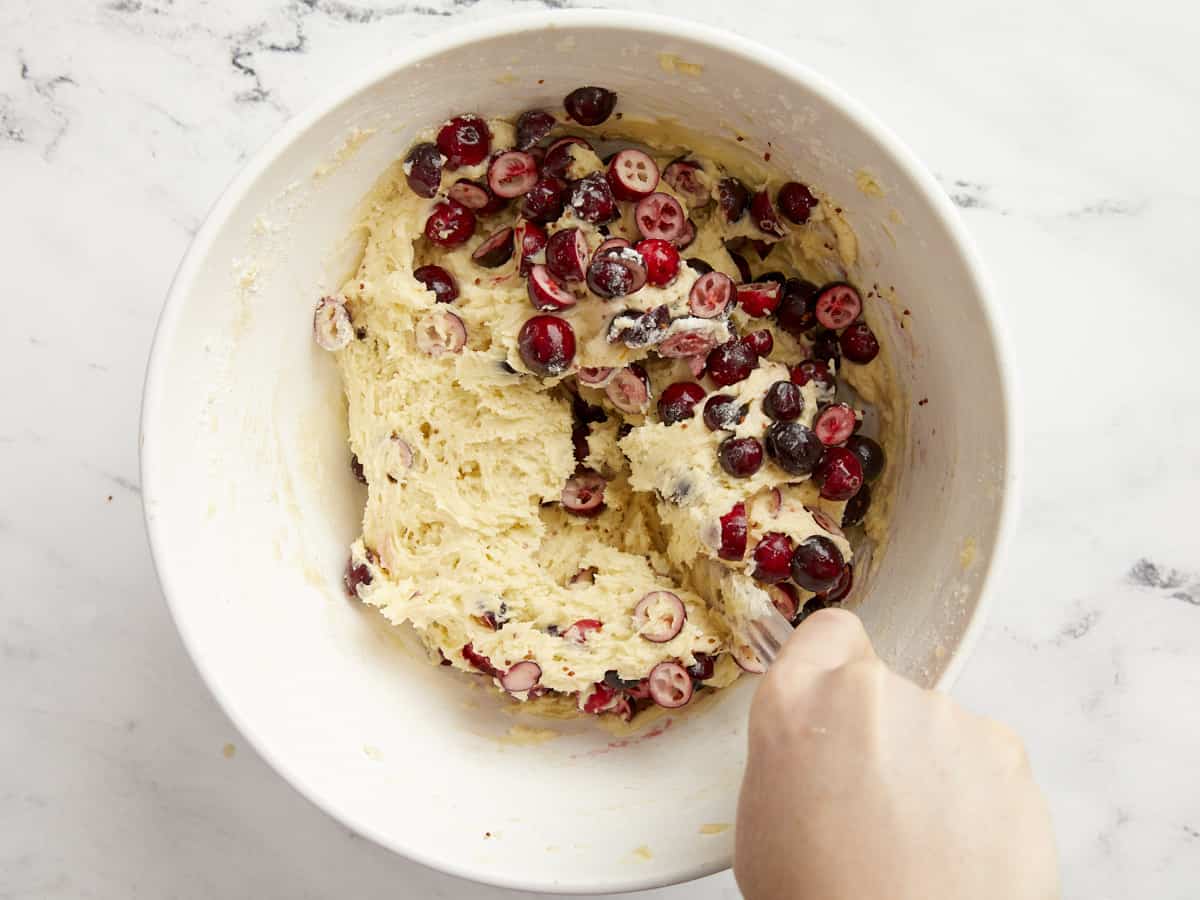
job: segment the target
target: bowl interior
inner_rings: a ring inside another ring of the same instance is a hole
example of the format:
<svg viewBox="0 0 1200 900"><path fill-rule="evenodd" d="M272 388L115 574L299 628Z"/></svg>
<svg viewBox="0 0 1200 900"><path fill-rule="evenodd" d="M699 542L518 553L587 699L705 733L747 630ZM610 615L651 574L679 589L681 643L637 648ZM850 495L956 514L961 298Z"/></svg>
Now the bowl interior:
<svg viewBox="0 0 1200 900"><path fill-rule="evenodd" d="M815 80L784 59L692 25L619 14L588 13L495 22L435 42L319 112L292 124L243 174L214 210L180 271L157 335L147 388L142 441L146 513L158 570L184 639L218 698L258 750L305 794L356 830L422 862L475 879L543 890L617 890L681 880L727 866L752 678L625 742L586 722L549 723L514 714L491 693L429 665L414 640L343 597L341 583L347 545L357 534L363 496L347 470L343 400L335 366L310 340L314 299L338 286L353 262L355 207L381 171L406 149L416 129L464 110L510 115L532 106L558 107L564 93L585 82L617 89L626 113L677 117L690 126L773 150L773 161L840 201L861 242L857 282L896 290L880 321L912 408L888 543L858 608L886 660L919 682L931 686L947 675L974 614L1001 523L1009 439L1001 364L979 284L937 190L889 141Z"/></svg>

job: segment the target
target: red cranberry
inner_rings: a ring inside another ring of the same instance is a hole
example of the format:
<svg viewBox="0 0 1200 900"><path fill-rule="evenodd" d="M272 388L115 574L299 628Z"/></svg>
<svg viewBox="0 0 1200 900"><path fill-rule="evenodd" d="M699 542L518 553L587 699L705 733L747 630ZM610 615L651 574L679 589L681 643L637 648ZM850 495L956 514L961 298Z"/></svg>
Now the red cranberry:
<svg viewBox="0 0 1200 900"><path fill-rule="evenodd" d="M827 363L832 362L839 363L841 358L841 350L838 336L836 332L828 330L818 331L813 340L812 357L816 360Z"/></svg>
<svg viewBox="0 0 1200 900"><path fill-rule="evenodd" d="M765 358L769 356L773 349L774 345L774 340L770 331L766 329L761 329L749 333L743 336L741 340L754 351L759 358Z"/></svg>
<svg viewBox="0 0 1200 900"><path fill-rule="evenodd" d="M561 178L566 176L571 165L574 160L573 147L580 146L589 150L593 149L590 143L579 137L569 136L560 139L551 144L547 150L543 162L543 171Z"/></svg>
<svg viewBox="0 0 1200 900"><path fill-rule="evenodd" d="M802 386L812 381L816 383L819 388L825 391L832 391L836 389L836 380L826 363L815 360L806 360L791 368L790 372L791 380L798 385Z"/></svg>
<svg viewBox="0 0 1200 900"><path fill-rule="evenodd" d="M751 282L753 277L748 263L744 256L734 251L730 250L728 252L731 259L739 273L739 280L743 283L747 283Z"/></svg>
<svg viewBox="0 0 1200 900"><path fill-rule="evenodd" d="M743 438L728 438L718 447L718 457L723 469L730 475L740 478L750 477L761 468L763 457L763 446L756 438L747 437Z"/></svg>
<svg viewBox="0 0 1200 900"><path fill-rule="evenodd" d="M659 239L645 239L636 244L636 249L641 255L645 264L648 284L661 287L669 284L678 274L680 263L679 253L672 243Z"/></svg>
<svg viewBox="0 0 1200 900"><path fill-rule="evenodd" d="M824 448L816 434L810 429L798 422L775 422L768 429L766 435L766 447L768 453L780 468L791 474L800 476L811 474L820 462Z"/></svg>
<svg viewBox="0 0 1200 900"><path fill-rule="evenodd" d="M407 182L411 190L419 196L425 198L432 198L440 188L444 158L436 145L427 142L418 144L411 148L405 160L403 168Z"/></svg>
<svg viewBox="0 0 1200 900"><path fill-rule="evenodd" d="M635 201L653 192L659 183L659 170L653 159L642 151L634 149L625 149L615 154L609 164L607 172L607 179L616 198L623 201Z"/></svg>
<svg viewBox="0 0 1200 900"><path fill-rule="evenodd" d="M818 322L826 328L836 330L844 328L856 320L862 312L862 300L857 290L851 285L844 283L833 283L822 288L817 296L814 311Z"/></svg>
<svg viewBox="0 0 1200 900"><path fill-rule="evenodd" d="M581 367L577 374L577 381L581 384L594 387L603 387L608 384L616 370L611 367Z"/></svg>
<svg viewBox="0 0 1200 900"><path fill-rule="evenodd" d="M516 663L506 672L500 676L501 686L510 693L518 693L529 691L539 682L542 672L538 664L530 660L523 660Z"/></svg>
<svg viewBox="0 0 1200 900"><path fill-rule="evenodd" d="M669 591L659 591L646 593L635 607L633 614L633 623L639 635L645 639L655 643L665 643L679 634L687 618L686 609L683 603L677 595Z"/></svg>
<svg viewBox="0 0 1200 900"><path fill-rule="evenodd" d="M782 421L791 421L799 418L804 408L804 401L802 393L799 387L790 381L778 381L770 386L764 398L763 405L764 412L772 419Z"/></svg>
<svg viewBox="0 0 1200 900"><path fill-rule="evenodd" d="M694 652L694 663L686 669L694 681L699 682L705 681L713 676L715 668L715 661L714 657L702 652Z"/></svg>
<svg viewBox="0 0 1200 900"><path fill-rule="evenodd" d="M466 661L475 668L484 673L489 675L496 676L500 674L492 664L488 657L475 651L472 644L468 643L463 647L461 652L464 659Z"/></svg>
<svg viewBox="0 0 1200 900"><path fill-rule="evenodd" d="M704 399L706 391L700 385L693 382L676 382L664 389L658 400L658 410L660 418L665 424L670 425L692 418L697 404Z"/></svg>
<svg viewBox="0 0 1200 900"><path fill-rule="evenodd" d="M493 198L488 189L477 183L467 179L460 179L452 185L448 191L449 198L454 200L480 214L493 202Z"/></svg>
<svg viewBox="0 0 1200 900"><path fill-rule="evenodd" d="M858 492L863 484L863 475L861 463L854 454L842 447L827 447L813 473L813 480L820 488L821 497L832 500L848 500Z"/></svg>
<svg viewBox="0 0 1200 900"><path fill-rule="evenodd" d="M619 217L620 211L608 181L600 173L592 173L576 182L571 192L569 202L577 217L592 224L601 224L610 222Z"/></svg>
<svg viewBox="0 0 1200 900"><path fill-rule="evenodd" d="M685 199L691 209L695 209L704 206L710 199L706 175L698 164L687 160L676 160L668 165L661 178Z"/></svg>
<svg viewBox="0 0 1200 900"><path fill-rule="evenodd" d="M706 365L708 374L717 386L726 386L745 380L758 365L758 357L752 348L739 340L732 340L713 349L708 355Z"/></svg>
<svg viewBox="0 0 1200 900"><path fill-rule="evenodd" d="M348 561L344 576L344 582L347 593L352 597L358 597L360 587L372 584L373 577L368 566L365 562L356 565L351 557Z"/></svg>
<svg viewBox="0 0 1200 900"><path fill-rule="evenodd" d="M727 223L735 223L741 218L745 211L749 198L749 192L743 183L735 177L728 177L721 180L718 185L718 203Z"/></svg>
<svg viewBox="0 0 1200 900"><path fill-rule="evenodd" d="M718 337L711 328L699 327L677 331L663 341L657 348L658 355L664 358L683 358L691 360L699 360L702 366L704 357L718 344ZM686 317L674 320L673 326L680 323L710 322L706 320ZM695 368L690 362L689 369Z"/></svg>
<svg viewBox="0 0 1200 900"><path fill-rule="evenodd" d="M842 523L843 527L849 527L861 525L870 507L872 495L869 485L863 484L855 495L848 500L843 511Z"/></svg>
<svg viewBox="0 0 1200 900"><path fill-rule="evenodd" d="M757 580L772 584L789 579L793 549L791 539L785 534L778 532L770 532L765 534L756 547L753 554L755 565L753 576Z"/></svg>
<svg viewBox="0 0 1200 900"><path fill-rule="evenodd" d="M454 169L464 166L473 166L483 161L489 155L491 138L490 130L483 118L470 114L455 117L441 127L437 136L437 147L446 158L449 168Z"/></svg>
<svg viewBox="0 0 1200 900"><path fill-rule="evenodd" d="M842 602L849 594L853 586L853 563L846 563L833 586L819 596L827 605L834 605Z"/></svg>
<svg viewBox="0 0 1200 900"><path fill-rule="evenodd" d="M648 677L650 698L658 705L665 708L678 708L684 706L691 700L694 690L692 681L686 669L678 663L669 661L659 663L652 668Z"/></svg>
<svg viewBox="0 0 1200 900"><path fill-rule="evenodd" d="M472 253L472 260L485 268L496 268L506 263L512 258L514 245L513 240L513 229L509 227L504 227L485 238Z"/></svg>
<svg viewBox="0 0 1200 900"><path fill-rule="evenodd" d="M720 518L720 543L718 554L721 559L733 561L741 561L745 555L747 539L747 521L745 504L739 502L726 514Z"/></svg>
<svg viewBox="0 0 1200 900"><path fill-rule="evenodd" d="M791 564L792 579L804 589L817 593L821 593L835 585L845 565L844 559L840 550L829 538L817 535L806 538L797 545L793 554Z"/></svg>
<svg viewBox="0 0 1200 900"><path fill-rule="evenodd" d="M424 285L426 289L434 293L438 303L449 303L456 299L459 294L458 288L452 276L444 268L434 265L424 265L413 271L414 278Z"/></svg>
<svg viewBox="0 0 1200 900"><path fill-rule="evenodd" d="M736 288L738 305L749 315L755 317L762 317L770 314L778 307L781 297L781 285L771 282L757 282L740 285Z"/></svg>
<svg viewBox="0 0 1200 900"><path fill-rule="evenodd" d="M774 208L773 204L767 191L763 189L756 194L751 203L751 215L754 225L764 233L776 237L783 237L785 233ZM760 253L760 257L765 257L765 253Z"/></svg>
<svg viewBox="0 0 1200 900"><path fill-rule="evenodd" d="M814 423L813 428L817 435L826 446L838 445L844 443L854 432L858 424L857 414L853 408L845 403L835 403L824 408L817 417Z"/></svg>
<svg viewBox="0 0 1200 900"><path fill-rule="evenodd" d="M516 149L521 150L528 150L538 143L547 136L556 124L554 116L542 110L529 110L521 114L516 123Z"/></svg>
<svg viewBox="0 0 1200 900"><path fill-rule="evenodd" d="M803 224L808 221L811 210L817 206L818 201L806 185L795 181L784 184L780 189L777 196L777 203L784 216L792 222L798 224Z"/></svg>
<svg viewBox="0 0 1200 900"><path fill-rule="evenodd" d="M792 584L784 582L767 586L766 591L776 609L790 622L794 623L800 608L798 591Z"/></svg>
<svg viewBox="0 0 1200 900"><path fill-rule="evenodd" d="M886 461L884 451L880 444L871 438L857 434L853 434L846 440L845 447L857 456L862 466L864 479L868 482L874 482L882 473Z"/></svg>
<svg viewBox="0 0 1200 900"><path fill-rule="evenodd" d="M539 222L548 222L557 220L562 213L565 200L566 184L559 178L544 172L534 185L524 196L522 212L525 218Z"/></svg>
<svg viewBox="0 0 1200 900"><path fill-rule="evenodd" d="M727 310L734 295L733 280L723 273L710 270L699 277L691 289L689 295L689 308L693 315L703 318L713 318L721 315Z"/></svg>
<svg viewBox="0 0 1200 900"><path fill-rule="evenodd" d="M649 379L643 367L634 363L616 373L605 389L608 398L618 410L631 414L644 414L650 407L650 384Z"/></svg>
<svg viewBox="0 0 1200 900"><path fill-rule="evenodd" d="M466 207L453 200L446 200L435 205L425 225L424 234L433 243L445 248L455 247L467 241L474 233L476 221L474 213Z"/></svg>
<svg viewBox="0 0 1200 900"><path fill-rule="evenodd" d="M550 237L546 246L546 265L554 275L566 282L578 282L584 280L590 250L582 232L576 228L567 228L556 232Z"/></svg>
<svg viewBox="0 0 1200 900"><path fill-rule="evenodd" d="M674 238L672 242L677 249L683 250L690 246L694 241L696 237L696 229L694 224L690 218L684 221L683 228L679 236Z"/></svg>
<svg viewBox="0 0 1200 900"><path fill-rule="evenodd" d="M514 150L498 154L492 161L488 170L488 186L495 196L512 199L526 193L535 185L538 179L538 167L534 158L530 153Z"/></svg>
<svg viewBox="0 0 1200 900"><path fill-rule="evenodd" d="M586 277L588 286L595 294L606 299L632 294L641 289L647 281L647 271L640 255L632 249L624 248L616 252L594 256L587 270Z"/></svg>
<svg viewBox="0 0 1200 900"><path fill-rule="evenodd" d="M639 232L646 238L655 238L675 242L684 234L688 222L681 205L668 194L658 192L641 199L636 205L634 219Z"/></svg>
<svg viewBox="0 0 1200 900"><path fill-rule="evenodd" d="M415 341L417 347L423 354L437 358L447 353L460 353L466 343L467 335L465 324L458 316L446 310L438 308L419 319L415 327Z"/></svg>
<svg viewBox="0 0 1200 900"><path fill-rule="evenodd" d="M586 86L574 90L563 99L564 107L568 117L582 125L589 126L599 125L608 119L615 107L617 100L616 93L600 87Z"/></svg>
<svg viewBox="0 0 1200 900"><path fill-rule="evenodd" d="M816 327L815 300L818 288L811 283L800 279L788 279L784 284L781 301L776 311L776 320L782 329L797 339Z"/></svg>
<svg viewBox="0 0 1200 900"><path fill-rule="evenodd" d="M731 431L746 418L749 408L747 404L741 404L733 396L722 394L715 394L706 401L703 413L703 421L710 430L727 430Z"/></svg>
<svg viewBox="0 0 1200 900"><path fill-rule="evenodd" d="M540 252L546 248L548 241L545 230L538 224L520 218L514 226L514 243L519 256L519 273L523 276L527 276L534 264L534 259Z"/></svg>
<svg viewBox="0 0 1200 900"><path fill-rule="evenodd" d="M571 325L563 319L552 315L537 315L526 321L519 332L518 347L522 360L530 371L539 376L545 377L558 375L567 370L573 362L575 353L575 337Z"/></svg>
<svg viewBox="0 0 1200 900"><path fill-rule="evenodd" d="M858 364L867 364L874 360L879 352L880 346L876 337L867 324L863 322L858 322L847 328L840 337L840 345L842 353L846 359Z"/></svg>
<svg viewBox="0 0 1200 900"><path fill-rule="evenodd" d="M602 476L591 470L584 470L567 480L561 494L562 505L571 514L582 517L594 517L604 510L604 495L607 482Z"/></svg>
<svg viewBox="0 0 1200 900"><path fill-rule="evenodd" d="M575 305L577 301L564 284L557 279L545 265L535 264L531 269L527 284L527 294L533 306L540 311L555 311L565 309Z"/></svg>

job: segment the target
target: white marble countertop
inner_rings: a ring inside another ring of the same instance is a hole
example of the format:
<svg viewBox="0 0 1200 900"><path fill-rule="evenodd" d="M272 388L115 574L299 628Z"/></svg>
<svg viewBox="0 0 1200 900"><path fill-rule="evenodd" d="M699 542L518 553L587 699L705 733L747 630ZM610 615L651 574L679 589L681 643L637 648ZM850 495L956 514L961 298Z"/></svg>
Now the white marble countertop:
<svg viewBox="0 0 1200 900"><path fill-rule="evenodd" d="M303 800L244 745L201 683L175 635L152 570L141 521L136 445L140 387L152 330L171 274L212 200L248 157L279 125L362 62L443 28L538 4L513 0L6 0L0 7L0 258L10 285L1 301L9 350L0 360L4 397L0 442L0 562L4 574L0 635L0 897L514 897L410 865L353 835ZM1007 720L1023 734L1054 809L1068 897L1194 898L1200 884L1200 794L1194 786L1200 735L1200 435L1196 366L1200 302L1190 267L1197 255L1200 191L1192 174L1200 147L1200 12L1166 0L1131 7L1110 1L881 4L852 0L799 13L785 0L746 5L702 0L659 0L652 8L725 26L797 55L873 108L938 173L977 240L1007 306L1025 391L1026 436L1023 514L988 629L955 692L970 707ZM709 900L738 896L729 873L646 897Z"/></svg>

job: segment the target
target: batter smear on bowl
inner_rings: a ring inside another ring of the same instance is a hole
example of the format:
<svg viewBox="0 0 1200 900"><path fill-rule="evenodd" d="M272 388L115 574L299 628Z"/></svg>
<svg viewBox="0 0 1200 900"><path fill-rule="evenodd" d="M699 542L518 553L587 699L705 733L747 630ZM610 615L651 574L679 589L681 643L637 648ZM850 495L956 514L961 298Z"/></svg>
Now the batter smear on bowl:
<svg viewBox="0 0 1200 900"><path fill-rule="evenodd" d="M739 623L758 602L773 604L795 622L815 608L844 600L854 583L851 543L841 527L879 524L887 505L867 487L886 470L882 443L862 433L861 401L885 403L889 381L869 319L871 300L846 279L856 253L854 235L826 196L780 174L700 153L701 139L670 125L615 115L617 96L601 87L572 90L559 113L529 109L512 123L467 112L424 134L367 199L365 251L356 273L336 296L322 298L313 317L316 342L338 358L348 400L350 449L368 489L362 536L351 548L345 587L394 622L414 625L436 660L479 676L521 701L628 719L651 704L674 709L763 665L739 638Z"/></svg>

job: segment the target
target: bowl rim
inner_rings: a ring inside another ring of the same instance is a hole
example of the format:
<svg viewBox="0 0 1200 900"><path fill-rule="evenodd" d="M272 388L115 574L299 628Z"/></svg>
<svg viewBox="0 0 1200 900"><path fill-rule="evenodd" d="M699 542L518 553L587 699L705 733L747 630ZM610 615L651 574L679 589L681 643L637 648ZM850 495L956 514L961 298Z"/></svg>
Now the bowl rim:
<svg viewBox="0 0 1200 900"><path fill-rule="evenodd" d="M558 894L590 894L637 891L681 883L722 871L732 865L732 852L691 865L644 875L617 874L603 883L581 886L535 877L500 877L460 862L452 853L439 856L403 844L355 817L333 797L306 783L303 777L271 749L215 685L213 661L205 656L176 601L175 580L165 564L169 540L153 511L163 473L156 463L155 439L169 355L185 302L215 239L248 190L293 142L340 104L406 68L447 51L497 36L562 28L627 30L666 40L689 40L763 64L798 82L836 108L883 148L892 161L912 180L957 249L976 294L997 361L1001 402L1005 413L1004 478L994 546L979 580L978 600L963 633L934 687L944 692L954 684L981 635L993 600L991 583L1010 546L1017 522L1020 423L1016 401L1019 387L1007 333L992 286L970 236L950 198L913 152L869 110L817 72L774 49L719 27L655 13L595 9L541 11L510 14L461 25L417 41L412 47L393 51L361 69L283 124L232 178L208 212L178 266L168 290L153 335L142 394L138 444L144 522L156 576L182 643L209 691L241 735L270 766L303 797L344 826L411 861L468 880L510 889Z"/></svg>

